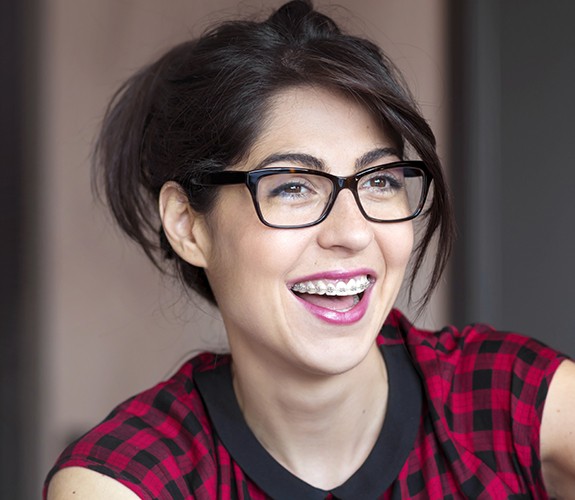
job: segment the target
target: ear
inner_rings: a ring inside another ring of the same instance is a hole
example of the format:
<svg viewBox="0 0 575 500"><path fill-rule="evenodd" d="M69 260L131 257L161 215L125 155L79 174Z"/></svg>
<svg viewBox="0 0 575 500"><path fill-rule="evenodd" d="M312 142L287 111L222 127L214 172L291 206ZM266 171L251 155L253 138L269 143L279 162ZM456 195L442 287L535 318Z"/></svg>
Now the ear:
<svg viewBox="0 0 575 500"><path fill-rule="evenodd" d="M210 240L206 225L204 216L195 212L189 204L186 194L181 186L175 182L169 181L161 188L159 199L159 211L164 231L169 242L173 249L182 259L191 264L198 267L206 268L209 254Z"/></svg>

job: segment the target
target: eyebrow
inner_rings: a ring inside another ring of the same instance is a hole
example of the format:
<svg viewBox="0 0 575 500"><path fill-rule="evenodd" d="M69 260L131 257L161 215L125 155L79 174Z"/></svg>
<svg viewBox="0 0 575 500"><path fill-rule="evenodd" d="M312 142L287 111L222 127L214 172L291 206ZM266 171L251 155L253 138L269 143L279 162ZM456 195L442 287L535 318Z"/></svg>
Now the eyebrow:
<svg viewBox="0 0 575 500"><path fill-rule="evenodd" d="M399 160L399 153L397 149L392 147L385 147L383 148L378 148L370 151L366 153L356 160L355 165L356 171L359 171L367 167L371 164L379 160L393 156L397 157Z"/></svg>
<svg viewBox="0 0 575 500"><path fill-rule="evenodd" d="M278 162L287 162L294 163L305 168L316 169L324 172L329 170L324 161L312 155L301 153L276 153L267 157L256 166L257 170ZM355 165L355 170L359 171L376 161L393 156L399 157L398 149L391 147L386 147L382 148L377 148L366 153L356 160Z"/></svg>
<svg viewBox="0 0 575 500"><path fill-rule="evenodd" d="M303 167L315 169L322 171L326 170L325 162L311 155L302 153L276 153L267 157L256 166L257 169L263 168L271 164L284 161L285 162L294 163Z"/></svg>

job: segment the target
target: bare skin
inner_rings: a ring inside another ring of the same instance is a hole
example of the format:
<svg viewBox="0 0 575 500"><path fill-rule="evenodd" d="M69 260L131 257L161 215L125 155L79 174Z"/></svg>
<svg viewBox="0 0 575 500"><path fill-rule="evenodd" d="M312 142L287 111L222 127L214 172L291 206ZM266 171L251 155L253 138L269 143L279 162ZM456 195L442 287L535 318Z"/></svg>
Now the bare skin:
<svg viewBox="0 0 575 500"><path fill-rule="evenodd" d="M266 377L255 380L259 391L255 394L247 389L254 381L243 379L239 382L236 377L235 386L246 421L258 439L275 459L299 478L321 489L329 490L341 484L363 464L373 447L383 425L387 399L387 376L382 357L376 347L369 355L379 367L377 371L368 375L359 370L353 377L345 376L330 377L330 381L320 380L312 388L306 380L307 389L303 392L297 382L286 380L279 391L275 383L261 383ZM364 390L358 390L358 379L363 381Z"/></svg>
<svg viewBox="0 0 575 500"><path fill-rule="evenodd" d="M79 467L71 467L63 469L56 474L50 483L48 493L47 500L100 500L104 498L112 500L138 500L139 496L121 483L95 471Z"/></svg>
<svg viewBox="0 0 575 500"><path fill-rule="evenodd" d="M543 474L546 486L550 496L559 499L575 499L575 363L566 361L561 364L554 377L550 387L544 410L541 431L541 454Z"/></svg>

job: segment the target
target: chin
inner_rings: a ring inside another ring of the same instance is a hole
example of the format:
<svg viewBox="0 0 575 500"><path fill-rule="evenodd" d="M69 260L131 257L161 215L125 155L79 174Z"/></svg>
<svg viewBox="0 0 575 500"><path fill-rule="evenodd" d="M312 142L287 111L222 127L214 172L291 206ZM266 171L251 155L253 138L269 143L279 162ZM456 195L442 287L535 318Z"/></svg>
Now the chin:
<svg viewBox="0 0 575 500"><path fill-rule="evenodd" d="M343 340L336 345L330 345L323 348L319 346L315 349L308 349L302 361L306 368L306 371L319 375L328 376L339 375L351 372L367 360L369 354L372 349L377 349L375 339L367 344L361 343L359 346L357 339L351 339L351 343Z"/></svg>

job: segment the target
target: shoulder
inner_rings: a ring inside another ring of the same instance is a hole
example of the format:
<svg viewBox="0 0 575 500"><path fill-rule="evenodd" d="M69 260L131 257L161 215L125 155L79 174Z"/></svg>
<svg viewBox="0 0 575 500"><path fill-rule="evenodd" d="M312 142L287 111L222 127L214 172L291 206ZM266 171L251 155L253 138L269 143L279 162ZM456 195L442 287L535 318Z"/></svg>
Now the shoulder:
<svg viewBox="0 0 575 500"><path fill-rule="evenodd" d="M77 480L103 483L106 487L112 479L129 485L143 498L157 498L167 483L186 485L186 474L193 475L196 468L211 470L211 450L214 446L211 424L194 380L194 373L208 370L227 361L226 357L219 357L209 354L203 354L186 363L172 378L131 398L117 407L99 424L69 446L61 455L47 477L46 484L56 480L67 486Z"/></svg>
<svg viewBox="0 0 575 500"><path fill-rule="evenodd" d="M541 456L545 481L550 493L560 498L567 498L567 493L575 491L575 397L575 363L566 360L561 365L551 383L548 396L543 413L543 418L541 428Z"/></svg>
<svg viewBox="0 0 575 500"><path fill-rule="evenodd" d="M535 339L515 333L499 331L486 324L473 324L460 329L453 326L447 326L438 331L431 331L415 328L399 311L394 311L389 323L395 327L410 353L415 364L426 374L431 375L440 371L444 377L454 376L483 370L494 370L497 376L501 376L505 373L523 374L526 378L531 379L542 373L554 372L565 356Z"/></svg>
<svg viewBox="0 0 575 500"><path fill-rule="evenodd" d="M476 464L478 458L487 465L486 472L495 471L518 491L529 490L535 497L544 491L540 463L546 476L564 478L565 474L544 464L565 463L564 454L575 447L572 437L575 424L570 422L569 415L575 415L575 400L567 395L575 393L574 365L562 354L534 339L514 333L498 331L488 325L476 324L460 329L450 326L435 332L416 329L399 314L394 320L421 378L430 412L434 416L433 425L443 437L449 436L449 440L462 456L473 456L468 460ZM571 467L575 470L575 460L571 450ZM564 484L560 478L554 485ZM574 486L569 482L567 488Z"/></svg>
<svg viewBox="0 0 575 500"><path fill-rule="evenodd" d="M87 469L79 467L71 467L60 470L51 480L47 494L47 500L70 500L80 498L84 500L94 500L105 498L112 500L137 500L141 498L126 485L103 474Z"/></svg>
<svg viewBox="0 0 575 500"><path fill-rule="evenodd" d="M486 324L473 324L461 329L449 326L435 332L417 329L395 310L389 323L393 325L402 339L423 382L428 398L434 404L461 412L462 407L469 409L462 414L478 419L479 411L495 412L499 415L509 415L514 421L510 424L523 433L533 433L532 438L538 437L543 408L553 376L566 357L535 339L514 333L498 331ZM477 412L470 411L473 407Z"/></svg>

